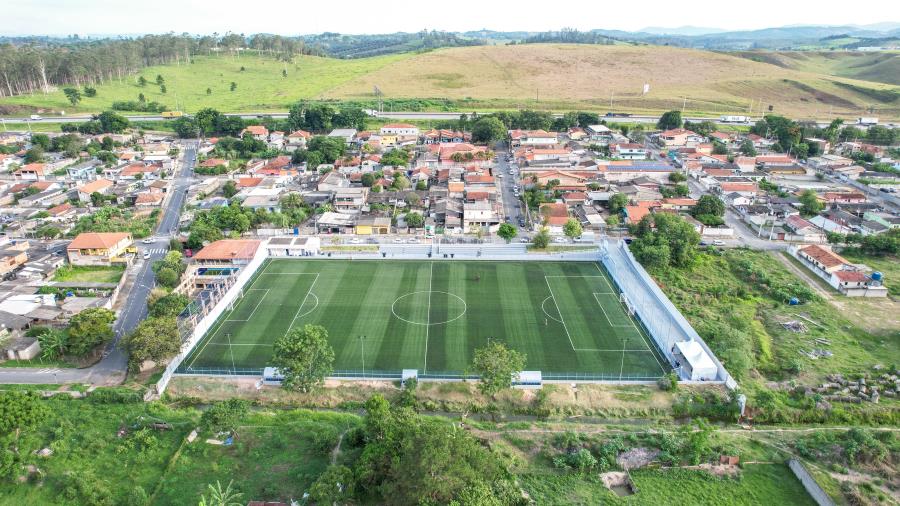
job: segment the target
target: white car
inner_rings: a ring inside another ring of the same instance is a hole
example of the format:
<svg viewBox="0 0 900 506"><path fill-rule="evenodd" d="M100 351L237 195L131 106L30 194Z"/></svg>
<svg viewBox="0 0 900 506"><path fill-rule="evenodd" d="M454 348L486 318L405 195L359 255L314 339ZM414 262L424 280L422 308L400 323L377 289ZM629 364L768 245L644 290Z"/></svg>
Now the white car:
<svg viewBox="0 0 900 506"><path fill-rule="evenodd" d="M400 238L396 238L392 241L395 243L401 244L405 242L404 239Z"/></svg>
<svg viewBox="0 0 900 506"><path fill-rule="evenodd" d="M417 238L412 238L408 240L409 245L410 244L416 244L420 243L420 240Z"/></svg>
<svg viewBox="0 0 900 506"><path fill-rule="evenodd" d="M720 240L714 240L713 243L713 245L718 246L724 246L726 243L724 241Z"/></svg>
<svg viewBox="0 0 900 506"><path fill-rule="evenodd" d="M152 239L148 237L149 238L144 238L142 241L143 244L152 244L153 242L153 240Z"/></svg>
<svg viewBox="0 0 900 506"><path fill-rule="evenodd" d="M561 237L557 237L553 239L555 243L565 243L567 242L565 238Z"/></svg>
<svg viewBox="0 0 900 506"><path fill-rule="evenodd" d="M350 240L351 245L352 244L359 244L363 241L362 240L358 238L354 238Z"/></svg>
<svg viewBox="0 0 900 506"><path fill-rule="evenodd" d="M145 259L146 260L151 258L151 254L149 251L145 251L143 254L143 259Z"/></svg>

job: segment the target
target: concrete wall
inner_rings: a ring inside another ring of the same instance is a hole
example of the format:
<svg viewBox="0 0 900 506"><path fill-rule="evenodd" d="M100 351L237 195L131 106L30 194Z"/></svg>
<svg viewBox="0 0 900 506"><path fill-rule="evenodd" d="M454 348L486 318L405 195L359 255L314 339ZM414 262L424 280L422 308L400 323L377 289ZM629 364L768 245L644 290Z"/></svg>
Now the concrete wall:
<svg viewBox="0 0 900 506"><path fill-rule="evenodd" d="M834 503L808 472L802 463L796 459L789 459L788 466L802 484L814 501L820 506L834 506Z"/></svg>

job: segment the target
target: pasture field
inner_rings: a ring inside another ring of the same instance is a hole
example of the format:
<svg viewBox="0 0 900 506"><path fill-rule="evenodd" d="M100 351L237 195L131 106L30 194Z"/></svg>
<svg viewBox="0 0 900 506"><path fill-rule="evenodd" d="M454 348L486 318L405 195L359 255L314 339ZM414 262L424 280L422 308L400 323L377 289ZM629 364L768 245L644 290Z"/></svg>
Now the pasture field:
<svg viewBox="0 0 900 506"><path fill-rule="evenodd" d="M348 60L297 55L290 64L249 52L235 56L195 56L190 64L148 67L133 76L96 85L98 95L71 106L61 91L0 99L0 110L5 114L39 112L47 117L64 110L67 114L103 111L115 101L136 100L140 92L148 99L191 113L207 106L226 112L282 112L299 99L328 99L374 103L374 87L383 90L386 110L410 108L410 101L421 100L423 109L434 110L433 102L464 112L525 108L563 110L621 111L648 113L684 108L687 115L757 114L762 110L797 117L862 116L872 106L883 119L900 117L900 93L891 72L897 63L890 52L865 60L845 62L817 56L800 59L773 53L723 53L662 46L529 44L508 46L474 46ZM158 74L164 78L168 93L163 94L155 83ZM138 75L150 81L144 88L137 84ZM650 93L641 94L643 84L650 84Z"/></svg>
<svg viewBox="0 0 900 506"><path fill-rule="evenodd" d="M371 261L273 259L264 264L244 289L243 295L220 319L182 364L181 372L198 373L261 372L271 358L273 342L288 331L310 323L326 327L336 356L336 374L381 371L397 374L403 369L417 369L421 375L460 374L468 369L475 349L494 338L527 355L526 369L561 374L600 379L656 379L667 371L648 337L626 312L617 292L599 265L591 262Z"/></svg>

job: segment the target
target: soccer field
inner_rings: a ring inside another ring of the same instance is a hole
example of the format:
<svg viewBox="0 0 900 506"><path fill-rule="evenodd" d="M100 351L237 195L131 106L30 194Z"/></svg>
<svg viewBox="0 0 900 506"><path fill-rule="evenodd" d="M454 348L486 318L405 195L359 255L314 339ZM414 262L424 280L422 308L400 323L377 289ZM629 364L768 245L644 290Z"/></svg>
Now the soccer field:
<svg viewBox="0 0 900 506"><path fill-rule="evenodd" d="M181 365L181 372L221 372L260 369L269 364L274 340L291 329L313 324L325 326L336 355L335 371L399 372L403 369L417 369L420 375L459 374L470 366L474 350L494 338L527 355L526 369L554 373L613 379L657 378L668 370L645 334L626 312L615 289L597 262L451 261L373 261L268 259L243 290L243 295L217 322Z"/></svg>

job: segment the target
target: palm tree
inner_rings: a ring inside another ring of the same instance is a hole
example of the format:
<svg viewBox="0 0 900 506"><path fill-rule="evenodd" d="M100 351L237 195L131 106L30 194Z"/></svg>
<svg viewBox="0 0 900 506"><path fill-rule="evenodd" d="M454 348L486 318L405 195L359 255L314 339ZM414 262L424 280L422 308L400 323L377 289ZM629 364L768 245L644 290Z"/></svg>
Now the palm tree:
<svg viewBox="0 0 900 506"><path fill-rule="evenodd" d="M243 506L242 502L238 502L242 494L232 489L233 481L232 479L224 490L223 490L219 481L216 482L215 486L208 484L209 498L207 498L205 494L201 496L199 506Z"/></svg>
<svg viewBox="0 0 900 506"><path fill-rule="evenodd" d="M281 207L284 209L294 209L298 208L302 206L302 199L298 193L290 193L281 199Z"/></svg>

